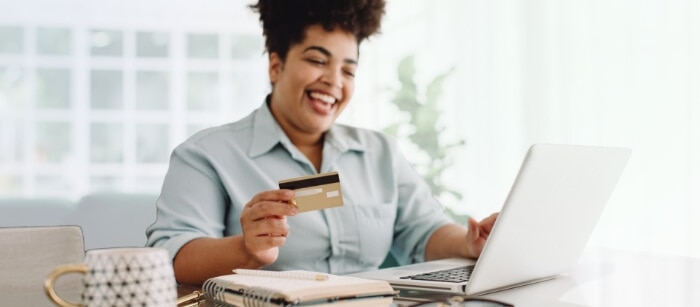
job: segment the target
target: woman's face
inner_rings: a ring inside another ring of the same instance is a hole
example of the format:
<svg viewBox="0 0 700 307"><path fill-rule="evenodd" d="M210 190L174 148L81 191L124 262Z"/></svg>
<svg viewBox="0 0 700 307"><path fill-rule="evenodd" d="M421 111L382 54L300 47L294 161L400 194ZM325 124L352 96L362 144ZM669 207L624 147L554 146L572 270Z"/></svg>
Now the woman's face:
<svg viewBox="0 0 700 307"><path fill-rule="evenodd" d="M357 67L358 55L358 45L353 34L337 29L328 32L319 25L307 27L305 38L303 42L291 46L284 62L275 52L270 55L269 71L270 79L273 84L273 89L271 101L271 109L274 116L280 125L294 142L295 137L305 136L318 137L323 133L328 130L349 102L353 94L354 88L354 75Z"/></svg>

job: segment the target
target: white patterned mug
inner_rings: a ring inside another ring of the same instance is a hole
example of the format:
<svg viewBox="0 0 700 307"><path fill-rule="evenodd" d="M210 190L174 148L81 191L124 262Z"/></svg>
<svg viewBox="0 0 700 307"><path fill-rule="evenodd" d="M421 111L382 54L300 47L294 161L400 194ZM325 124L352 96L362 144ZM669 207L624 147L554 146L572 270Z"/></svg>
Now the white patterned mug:
<svg viewBox="0 0 700 307"><path fill-rule="evenodd" d="M60 306L86 306L90 307L105 306L176 306L177 292L172 264L168 252L160 248L147 248L114 248L90 250L86 254L84 263L78 264L68 264L60 266L50 273L46 279L44 285L47 294L52 301ZM77 304L66 301L56 294L54 287L56 279L65 273L84 273L81 302Z"/></svg>

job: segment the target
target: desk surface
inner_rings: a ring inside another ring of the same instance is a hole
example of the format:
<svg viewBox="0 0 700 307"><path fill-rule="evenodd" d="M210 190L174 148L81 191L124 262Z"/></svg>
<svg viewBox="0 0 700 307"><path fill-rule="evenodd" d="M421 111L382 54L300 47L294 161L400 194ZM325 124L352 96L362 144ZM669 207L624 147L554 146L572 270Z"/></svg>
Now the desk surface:
<svg viewBox="0 0 700 307"><path fill-rule="evenodd" d="M570 271L555 279L531 285L490 294L484 297L510 302L519 307L582 306L700 306L700 259L676 256L666 256L606 249L593 249L586 251L576 266ZM42 292L14 292L3 291L0 306L53 306ZM443 294L421 293L420 297L431 298L443 298ZM190 293L194 288L182 287L178 290L180 295Z"/></svg>
<svg viewBox="0 0 700 307"><path fill-rule="evenodd" d="M667 256L636 252L629 252L606 249L587 250L572 270L553 280L488 295L486 297L512 302L518 307L537 306L700 306L700 259L677 256Z"/></svg>

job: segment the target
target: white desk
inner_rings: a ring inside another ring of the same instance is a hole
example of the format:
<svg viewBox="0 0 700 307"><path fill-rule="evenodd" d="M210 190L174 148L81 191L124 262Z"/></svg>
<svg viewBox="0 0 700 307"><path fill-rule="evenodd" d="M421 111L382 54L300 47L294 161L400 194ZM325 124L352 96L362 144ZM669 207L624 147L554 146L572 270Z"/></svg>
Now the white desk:
<svg viewBox="0 0 700 307"><path fill-rule="evenodd" d="M602 249L587 250L573 270L555 279L487 295L485 297L513 303L516 307L615 306L674 306L700 306L700 259L675 256L666 256ZM10 292L0 289L0 306L53 306L42 291L27 293ZM436 298L444 295L425 295ZM190 293L191 289L180 294Z"/></svg>
<svg viewBox="0 0 700 307"><path fill-rule="evenodd" d="M486 297L514 303L517 307L540 306L693 306L700 306L700 259L676 256L666 256L635 252L629 252L605 249L592 249L586 251L575 268L563 275L553 280L488 295Z"/></svg>

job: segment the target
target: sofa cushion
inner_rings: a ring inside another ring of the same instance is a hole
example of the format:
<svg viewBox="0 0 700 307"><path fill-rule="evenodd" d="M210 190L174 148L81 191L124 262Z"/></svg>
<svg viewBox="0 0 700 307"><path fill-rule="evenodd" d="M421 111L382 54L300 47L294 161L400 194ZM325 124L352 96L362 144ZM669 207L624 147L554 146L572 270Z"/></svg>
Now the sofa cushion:
<svg viewBox="0 0 700 307"><path fill-rule="evenodd" d="M49 226L60 225L64 223L64 219L70 214L75 206L73 202L65 199L43 198L2 198L0 201L0 227L37 226Z"/></svg>
<svg viewBox="0 0 700 307"><path fill-rule="evenodd" d="M149 194L98 193L85 196L79 200L78 204L71 214L67 216L64 223L71 225L78 225L82 228L85 240L85 246L87 250L99 248L116 247L140 247L145 246L146 240L145 229L155 221L157 195Z"/></svg>

